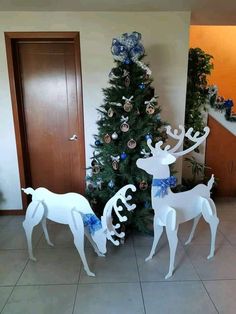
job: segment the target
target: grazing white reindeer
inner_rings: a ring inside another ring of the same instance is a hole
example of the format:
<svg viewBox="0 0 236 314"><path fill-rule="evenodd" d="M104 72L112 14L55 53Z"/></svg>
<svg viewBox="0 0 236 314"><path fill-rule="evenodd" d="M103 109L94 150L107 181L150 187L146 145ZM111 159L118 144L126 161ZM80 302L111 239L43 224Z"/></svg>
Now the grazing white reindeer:
<svg viewBox="0 0 236 314"><path fill-rule="evenodd" d="M34 190L31 188L21 189L27 194L32 194L32 201L27 208L26 215L23 225L26 233L29 255L30 259L36 261L32 251L32 232L34 227L41 222L45 237L48 244L53 246L49 238L49 237L46 225L46 218L61 224L68 224L74 237L74 243L79 253L86 272L89 276L95 276L95 274L91 272L88 266L84 251L84 233L98 255L103 257L106 252L106 245L107 239L117 246L119 245L119 241L114 239L113 236L120 238L125 236L124 232L118 233L117 230L120 226L120 224L112 225L112 211L114 210L120 222L128 221L126 216L121 216L119 212L123 210L122 204L130 211L134 209L136 205L127 203L132 199L132 195L126 195L127 190L131 189L134 193L137 188L133 185L126 185L117 192L106 204L100 221L94 213L87 199L81 195L76 193L58 194L53 193L45 188L38 188Z"/></svg>
<svg viewBox="0 0 236 314"><path fill-rule="evenodd" d="M208 259L213 257L215 249L215 241L217 228L219 221L216 212L215 204L210 197L210 191L214 182L214 178L213 174L207 185L199 184L190 191L175 193L171 191L170 187L175 185L176 179L170 175L169 165L176 161L177 158L186 154L198 147L206 138L210 131L208 127L204 127L204 133L201 137L197 131L192 137L193 127L186 132L183 126L179 126L180 134L177 129L172 133L170 125L167 128L167 134L178 141L171 150L168 144L163 150L161 147L164 142L160 141L153 148L151 139L147 139L147 144L151 151L153 157L145 158L141 158L137 160L137 166L153 176L151 193L152 199L152 207L155 213L154 218L154 240L150 254L146 259L146 261L150 260L155 253L155 249L163 231L165 225L170 251L170 259L169 270L166 279L172 276L174 268L174 260L178 241L177 234L179 224L194 218L192 230L186 243L190 243L199 220L202 214L207 223L209 223L211 232L211 245L210 252ZM194 142L193 146L185 150L176 152L181 146L185 137Z"/></svg>

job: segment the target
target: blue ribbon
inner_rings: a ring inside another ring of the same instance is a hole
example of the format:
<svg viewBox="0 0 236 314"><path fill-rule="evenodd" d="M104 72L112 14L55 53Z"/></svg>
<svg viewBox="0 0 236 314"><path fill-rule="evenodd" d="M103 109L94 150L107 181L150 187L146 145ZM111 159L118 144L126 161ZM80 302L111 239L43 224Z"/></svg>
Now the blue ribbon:
<svg viewBox="0 0 236 314"><path fill-rule="evenodd" d="M156 192L155 197L163 197L169 193L167 191L169 187L173 187L175 186L177 181L176 177L172 176L169 177L164 179L153 179L152 184L152 186L155 186L159 188L157 191L157 194Z"/></svg>
<svg viewBox="0 0 236 314"><path fill-rule="evenodd" d="M125 33L118 37L113 39L112 42L111 52L115 60L120 61L126 64L130 64L131 62L136 60L142 57L145 53L144 48L141 42L141 34L137 32L134 32L130 33Z"/></svg>
<svg viewBox="0 0 236 314"><path fill-rule="evenodd" d="M82 216L83 222L85 227L88 227L89 233L93 235L94 235L94 233L102 228L102 226L101 222L97 217L96 215L92 214L82 214Z"/></svg>

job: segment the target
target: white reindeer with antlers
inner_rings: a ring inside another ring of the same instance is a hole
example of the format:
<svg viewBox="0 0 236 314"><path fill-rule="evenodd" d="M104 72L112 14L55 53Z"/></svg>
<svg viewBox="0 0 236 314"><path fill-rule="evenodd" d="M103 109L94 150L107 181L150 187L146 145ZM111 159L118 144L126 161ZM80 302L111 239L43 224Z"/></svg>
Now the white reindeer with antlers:
<svg viewBox="0 0 236 314"><path fill-rule="evenodd" d="M115 240L113 236L120 238L126 236L124 232L118 233L116 229L120 228L120 224L113 225L112 220L112 214L113 208L120 222L128 221L126 216L121 216L119 212L126 208L129 212L137 206L134 204L127 203L132 199L132 195L125 195L130 188L134 192L136 191L136 187L130 184L123 187L106 203L101 221L97 218L86 198L81 195L76 193L58 194L53 193L45 188L38 188L34 190L31 188L21 189L27 194L32 194L32 201L27 208L26 215L23 225L26 233L29 255L31 260L36 261L32 251L32 232L34 227L41 222L46 240L49 245L53 246L52 242L50 241L46 225L46 218L61 224L68 224L74 236L74 243L79 253L86 272L89 276L95 276L95 274L90 271L84 252L84 233L98 255L103 257L106 252L106 245L107 239L117 246L120 244L119 240Z"/></svg>
<svg viewBox="0 0 236 314"><path fill-rule="evenodd" d="M137 166L153 176L151 193L152 197L152 207L155 213L154 218L154 238L152 248L150 253L146 260L147 261L151 259L155 253L155 249L163 231L165 225L170 251L170 258L169 271L165 278L168 279L173 275L175 255L178 241L177 233L179 224L189 220L194 219L192 229L186 244L190 243L192 239L199 220L202 214L207 223L209 223L211 232L211 245L210 252L208 259L214 256L216 232L219 221L217 216L215 204L210 197L210 191L214 182L213 174L207 185L199 184L191 190L185 192L173 193L170 187L175 185L176 179L170 175L169 165L176 161L177 158L186 154L192 151L204 141L208 135L210 130L207 126L204 129L204 133L201 137L198 131L192 137L193 128L191 128L185 133L184 127L180 125L180 133L175 129L173 133L170 126L167 126L167 134L179 142L171 149L169 144L162 150L162 140L156 143L155 148L151 145L152 140L148 138L147 144L151 151L152 156L147 158L141 158L137 160ZM185 150L177 152L183 143L185 137L194 142L193 146Z"/></svg>

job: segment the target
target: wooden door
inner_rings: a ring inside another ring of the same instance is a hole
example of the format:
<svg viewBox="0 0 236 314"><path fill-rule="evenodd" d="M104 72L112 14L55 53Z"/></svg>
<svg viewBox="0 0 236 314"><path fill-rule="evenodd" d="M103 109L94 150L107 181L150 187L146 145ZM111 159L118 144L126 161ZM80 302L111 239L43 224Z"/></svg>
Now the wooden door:
<svg viewBox="0 0 236 314"><path fill-rule="evenodd" d="M209 174L213 173L218 180L216 188L216 194L221 197L234 196L236 195L236 140L235 136L226 129L218 122L213 118L210 115L208 119L208 124L211 131L209 135L207 140L206 153L206 165L210 167Z"/></svg>
<svg viewBox="0 0 236 314"><path fill-rule="evenodd" d="M81 88L78 88L78 78L80 75L77 62L79 51L76 51L75 43L70 40L52 40L32 38L30 39L16 39L12 48L16 93L21 143L23 153L24 175L25 186L31 186L35 188L42 186L47 188L57 193L64 193L72 191L83 193L84 189L85 165L84 154L83 116Z"/></svg>

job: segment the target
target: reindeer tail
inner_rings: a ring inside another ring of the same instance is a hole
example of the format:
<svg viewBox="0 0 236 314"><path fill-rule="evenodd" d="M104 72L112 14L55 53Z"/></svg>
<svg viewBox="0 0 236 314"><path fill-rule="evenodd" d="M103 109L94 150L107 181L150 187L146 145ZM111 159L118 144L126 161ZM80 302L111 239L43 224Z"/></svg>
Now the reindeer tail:
<svg viewBox="0 0 236 314"><path fill-rule="evenodd" d="M25 194L29 195L27 194L29 194L33 195L34 193L34 189L33 189L29 187L29 188L24 189L23 187L22 190Z"/></svg>
<svg viewBox="0 0 236 314"><path fill-rule="evenodd" d="M213 173L211 177L211 178L208 182L207 187L208 185L209 190L211 190L215 180L214 175Z"/></svg>

